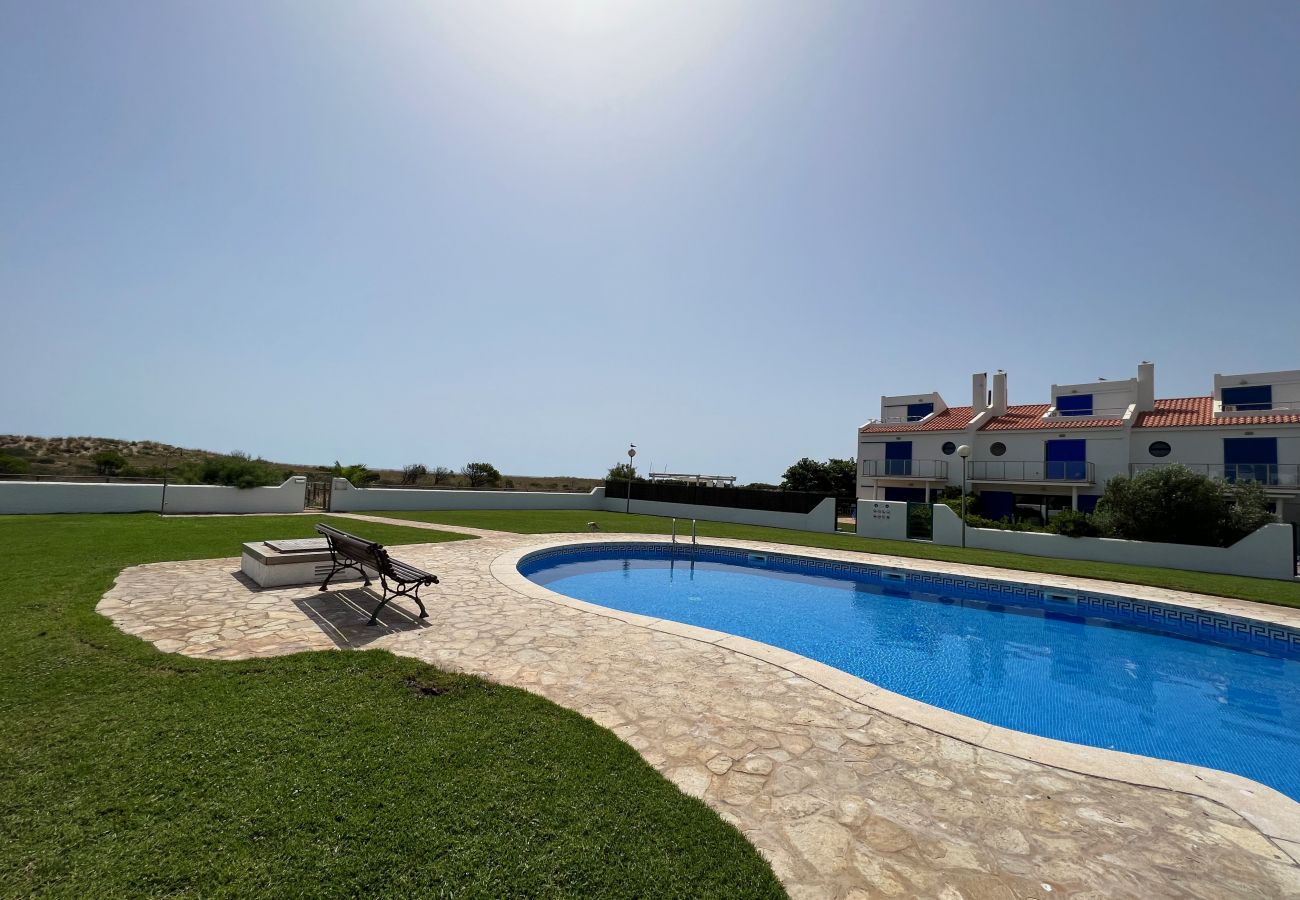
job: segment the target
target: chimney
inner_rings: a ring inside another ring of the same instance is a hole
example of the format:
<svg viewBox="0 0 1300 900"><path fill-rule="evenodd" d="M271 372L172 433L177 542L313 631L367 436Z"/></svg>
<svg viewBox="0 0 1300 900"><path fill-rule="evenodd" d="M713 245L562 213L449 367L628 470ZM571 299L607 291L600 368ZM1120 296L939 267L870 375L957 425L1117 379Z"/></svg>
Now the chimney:
<svg viewBox="0 0 1300 900"><path fill-rule="evenodd" d="M987 382L987 373L977 373L972 376L972 418L987 408L988 403Z"/></svg>
<svg viewBox="0 0 1300 900"><path fill-rule="evenodd" d="M1137 387L1137 396L1136 411L1140 412L1153 411L1155 407L1155 385L1154 364L1148 361L1144 361L1138 366Z"/></svg>
<svg viewBox="0 0 1300 900"><path fill-rule="evenodd" d="M1003 415L1007 412L1008 402L1007 375L1001 369L993 375L992 396L989 408L992 415L997 416Z"/></svg>

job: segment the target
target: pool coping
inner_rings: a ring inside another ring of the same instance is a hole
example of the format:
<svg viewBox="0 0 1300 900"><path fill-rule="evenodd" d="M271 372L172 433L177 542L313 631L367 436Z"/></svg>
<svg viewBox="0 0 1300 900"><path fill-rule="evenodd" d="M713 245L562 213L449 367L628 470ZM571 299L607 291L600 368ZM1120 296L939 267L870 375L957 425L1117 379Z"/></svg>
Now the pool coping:
<svg viewBox="0 0 1300 900"><path fill-rule="evenodd" d="M1300 803L1265 785L1225 771L1057 740L1008 729L927 704L785 649L735 635L675 621L630 613L567 597L532 582L517 569L521 560L538 552L560 548L589 549L593 543L631 543L664 546L668 541L622 534L572 536L504 551L492 560L489 572L502 585L534 598L729 650L770 664L808 680L848 700L973 746L1085 775L1188 794L1225 805L1275 841L1300 843ZM1257 611L1242 608L1243 601L1144 587L1094 580L980 567L978 578L1001 582L1087 588L1193 609L1212 611L1295 627L1295 616L1274 617L1272 608ZM888 568L954 574L970 567L855 552L850 554L816 548L710 537L698 547L738 548L823 560L863 562Z"/></svg>

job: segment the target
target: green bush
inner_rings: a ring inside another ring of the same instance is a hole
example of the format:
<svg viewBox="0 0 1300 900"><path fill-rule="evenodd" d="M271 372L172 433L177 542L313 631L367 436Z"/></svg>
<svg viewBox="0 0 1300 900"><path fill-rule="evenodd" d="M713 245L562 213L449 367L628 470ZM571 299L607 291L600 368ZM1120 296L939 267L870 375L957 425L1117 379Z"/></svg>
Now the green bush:
<svg viewBox="0 0 1300 900"><path fill-rule="evenodd" d="M127 459L119 452L112 450L103 450L94 454L91 458L98 474L109 476L117 474L128 465Z"/></svg>
<svg viewBox="0 0 1300 900"><path fill-rule="evenodd" d="M1009 518L994 520L978 515L968 514L966 518L967 527L984 528L1022 532L1035 530L1032 526Z"/></svg>
<svg viewBox="0 0 1300 900"><path fill-rule="evenodd" d="M1257 484L1229 485L1177 464L1141 472L1133 477L1117 476L1108 481L1103 495L1099 501L1095 518L1107 535L1132 540L1211 546L1229 546L1272 519L1266 508L1262 488Z"/></svg>
<svg viewBox="0 0 1300 900"><path fill-rule="evenodd" d="M379 473L373 471L363 464L341 465L337 460L329 471L333 476L345 478L356 487L364 487L379 480Z"/></svg>
<svg viewBox="0 0 1300 900"><path fill-rule="evenodd" d="M6 454L0 454L0 474L28 474L31 470L31 466L26 460L14 455Z"/></svg>
<svg viewBox="0 0 1300 900"><path fill-rule="evenodd" d="M181 463L171 475L172 480L183 483L231 486L243 489L265 486L275 486L281 484L291 473L259 459L255 460L243 455L205 457L200 460L191 460Z"/></svg>
<svg viewBox="0 0 1300 900"><path fill-rule="evenodd" d="M500 484L502 476L499 470L490 463L482 462L469 462L461 469L460 474L470 487L495 487Z"/></svg>
<svg viewBox="0 0 1300 900"><path fill-rule="evenodd" d="M1071 509L1063 511L1050 521L1047 527L1049 532L1070 537L1096 537L1101 536L1102 532L1100 528L1088 514Z"/></svg>

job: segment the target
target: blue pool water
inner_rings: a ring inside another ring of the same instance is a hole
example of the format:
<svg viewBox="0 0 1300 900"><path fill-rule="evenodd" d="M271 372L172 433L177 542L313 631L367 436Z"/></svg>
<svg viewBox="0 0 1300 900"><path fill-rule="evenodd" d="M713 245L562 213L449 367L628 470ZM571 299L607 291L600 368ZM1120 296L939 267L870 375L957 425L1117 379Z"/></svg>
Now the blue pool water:
<svg viewBox="0 0 1300 900"><path fill-rule="evenodd" d="M1217 644L1096 617L1059 613L1028 601L1022 607L970 584L956 584L936 594L892 586L880 573L823 571L788 560L751 564L736 555L701 551L694 562L644 548L582 551L525 561L520 570L531 580L561 594L608 607L724 631L794 651L923 702L1004 727L1047 737L1221 769L1256 780L1300 801L1300 658L1281 641L1276 647Z"/></svg>

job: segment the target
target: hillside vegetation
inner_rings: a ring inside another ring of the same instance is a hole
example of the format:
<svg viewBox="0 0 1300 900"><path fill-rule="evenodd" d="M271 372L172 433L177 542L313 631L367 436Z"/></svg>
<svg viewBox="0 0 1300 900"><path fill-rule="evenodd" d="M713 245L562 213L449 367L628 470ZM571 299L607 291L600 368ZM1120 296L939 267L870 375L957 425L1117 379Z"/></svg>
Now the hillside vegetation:
<svg viewBox="0 0 1300 900"><path fill-rule="evenodd" d="M212 483L235 483L242 477L244 483L277 483L294 474L328 478L334 468L334 460L317 464L293 463L252 458L238 450L226 453L178 446L147 440L136 441L92 436L44 437L25 435L0 435L0 474L46 476L99 476L160 478L167 472L176 480ZM425 474L409 484L420 487L463 488L474 486L514 490L585 491L604 483L603 479L569 476L503 475L497 485L472 485L466 475L430 465ZM395 485L404 484L402 469L369 469L379 478L372 484Z"/></svg>

